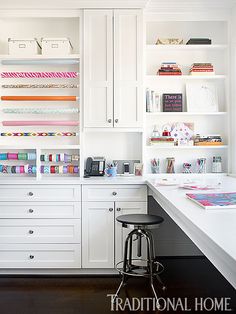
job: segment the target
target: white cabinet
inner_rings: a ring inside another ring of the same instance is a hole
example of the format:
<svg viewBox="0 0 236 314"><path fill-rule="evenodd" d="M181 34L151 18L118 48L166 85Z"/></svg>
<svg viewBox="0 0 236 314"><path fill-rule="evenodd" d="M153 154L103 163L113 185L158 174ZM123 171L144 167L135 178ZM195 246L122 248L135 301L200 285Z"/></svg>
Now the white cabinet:
<svg viewBox="0 0 236 314"><path fill-rule="evenodd" d="M121 215L132 214L143 214L147 213L147 203L145 202L116 202L115 205L115 264L122 260L123 260L123 256L124 246L125 240L128 234L131 230L127 228L122 228L122 224L117 221L116 220L117 217ZM133 258L138 258L136 255L137 250L136 245L137 245L137 241L133 243Z"/></svg>
<svg viewBox="0 0 236 314"><path fill-rule="evenodd" d="M143 71L143 57L142 53L143 49L143 33L142 10L85 10L84 17L84 123L85 127L142 127L143 113L143 85L142 81Z"/></svg>
<svg viewBox="0 0 236 314"><path fill-rule="evenodd" d="M122 225L116 222L116 217L123 214L134 213L147 213L147 188L143 185L130 186L126 185L109 186L105 185L95 185L91 186L83 186L82 195L82 268L114 268L116 262L121 260L123 255L123 245L126 236L129 230L122 230ZM118 193L114 196L111 191L115 192L122 191L126 193ZM129 198L130 194L130 200L136 196L136 201L127 201ZM140 193L133 193L134 186ZM103 200L107 197L107 201ZM123 201L124 197L126 201Z"/></svg>
<svg viewBox="0 0 236 314"><path fill-rule="evenodd" d="M82 262L83 268L114 268L114 202L83 202L82 211L83 222L82 225Z"/></svg>

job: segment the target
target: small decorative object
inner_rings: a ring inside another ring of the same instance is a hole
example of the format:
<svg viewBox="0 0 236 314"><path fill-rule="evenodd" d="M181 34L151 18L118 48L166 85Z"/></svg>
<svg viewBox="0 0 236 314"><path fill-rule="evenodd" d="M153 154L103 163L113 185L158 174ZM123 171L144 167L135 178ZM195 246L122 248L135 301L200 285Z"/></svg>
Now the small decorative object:
<svg viewBox="0 0 236 314"><path fill-rule="evenodd" d="M182 140L180 139L175 142L177 146L193 146L194 145L194 141L192 140Z"/></svg>
<svg viewBox="0 0 236 314"><path fill-rule="evenodd" d="M187 111L190 112L218 112L218 99L217 90L215 84L210 82L204 81L200 81L202 82L190 82L186 83L186 91L187 107Z"/></svg>
<svg viewBox="0 0 236 314"><path fill-rule="evenodd" d="M141 163L134 163L134 172L135 176L142 176L143 172L143 164Z"/></svg>
<svg viewBox="0 0 236 314"><path fill-rule="evenodd" d="M197 173L206 173L206 158L198 158L197 161Z"/></svg>
<svg viewBox="0 0 236 314"><path fill-rule="evenodd" d="M166 158L167 162L167 173L175 173L174 165L175 163L175 158L173 157L168 157L170 158Z"/></svg>
<svg viewBox="0 0 236 314"><path fill-rule="evenodd" d="M183 39L179 38L158 38L156 44L157 45L179 45L184 44L184 43Z"/></svg>
<svg viewBox="0 0 236 314"><path fill-rule="evenodd" d="M151 160L151 170L153 174L161 173L160 172L160 161L159 157L156 161L156 158L155 158Z"/></svg>
<svg viewBox="0 0 236 314"><path fill-rule="evenodd" d="M146 93L146 112L159 112L161 111L160 104L160 98L161 98L160 94L154 91L155 90L149 90L151 89L147 88Z"/></svg>
<svg viewBox="0 0 236 314"><path fill-rule="evenodd" d="M192 173L191 168L192 167L191 163L183 163L183 173Z"/></svg>
<svg viewBox="0 0 236 314"><path fill-rule="evenodd" d="M173 123L171 134L172 138L176 139L174 140L177 141L188 141L192 140L194 133L194 124L192 123L188 123L178 122L174 124Z"/></svg>
<svg viewBox="0 0 236 314"><path fill-rule="evenodd" d="M215 173L221 173L222 171L222 158L219 156L215 156L213 157L212 168L212 172Z"/></svg>
<svg viewBox="0 0 236 314"><path fill-rule="evenodd" d="M171 93L172 94L163 94L162 96L163 112L181 112L183 111L182 94L180 93L175 94Z"/></svg>

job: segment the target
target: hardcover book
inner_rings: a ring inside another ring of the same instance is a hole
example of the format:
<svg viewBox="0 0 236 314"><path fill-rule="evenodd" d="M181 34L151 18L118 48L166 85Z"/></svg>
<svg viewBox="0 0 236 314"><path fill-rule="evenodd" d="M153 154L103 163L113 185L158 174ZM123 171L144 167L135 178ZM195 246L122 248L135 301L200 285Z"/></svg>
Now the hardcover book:
<svg viewBox="0 0 236 314"><path fill-rule="evenodd" d="M188 198L193 201L200 206L206 209L216 209L231 208L236 209L236 193L234 192L226 192L224 193L209 193L211 194L205 193L200 194L196 193L197 194L188 193L186 194L187 198Z"/></svg>

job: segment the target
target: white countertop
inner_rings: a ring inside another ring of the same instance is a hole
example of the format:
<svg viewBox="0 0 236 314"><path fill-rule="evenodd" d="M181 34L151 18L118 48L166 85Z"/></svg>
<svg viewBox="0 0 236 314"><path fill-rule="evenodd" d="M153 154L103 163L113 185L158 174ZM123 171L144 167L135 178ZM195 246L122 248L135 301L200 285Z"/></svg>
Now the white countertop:
<svg viewBox="0 0 236 314"><path fill-rule="evenodd" d="M231 177L222 177L220 189L204 191L190 191L179 188L175 186L157 186L154 179L149 179L147 183L152 192L154 197L169 215L191 239L233 286L236 288L236 209L224 209L206 210L185 197L187 193L236 192L236 179ZM212 183L213 178L205 180Z"/></svg>

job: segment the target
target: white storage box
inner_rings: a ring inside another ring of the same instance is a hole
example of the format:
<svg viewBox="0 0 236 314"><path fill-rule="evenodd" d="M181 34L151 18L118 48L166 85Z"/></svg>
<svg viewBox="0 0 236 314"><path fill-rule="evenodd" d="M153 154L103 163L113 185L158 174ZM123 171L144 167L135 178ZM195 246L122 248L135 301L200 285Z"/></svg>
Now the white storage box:
<svg viewBox="0 0 236 314"><path fill-rule="evenodd" d="M68 55L72 53L73 47L71 43L69 38L42 38L42 54L45 55Z"/></svg>
<svg viewBox="0 0 236 314"><path fill-rule="evenodd" d="M18 39L8 38L8 50L10 55L37 55L41 53L41 47L38 42L36 38L24 39Z"/></svg>

